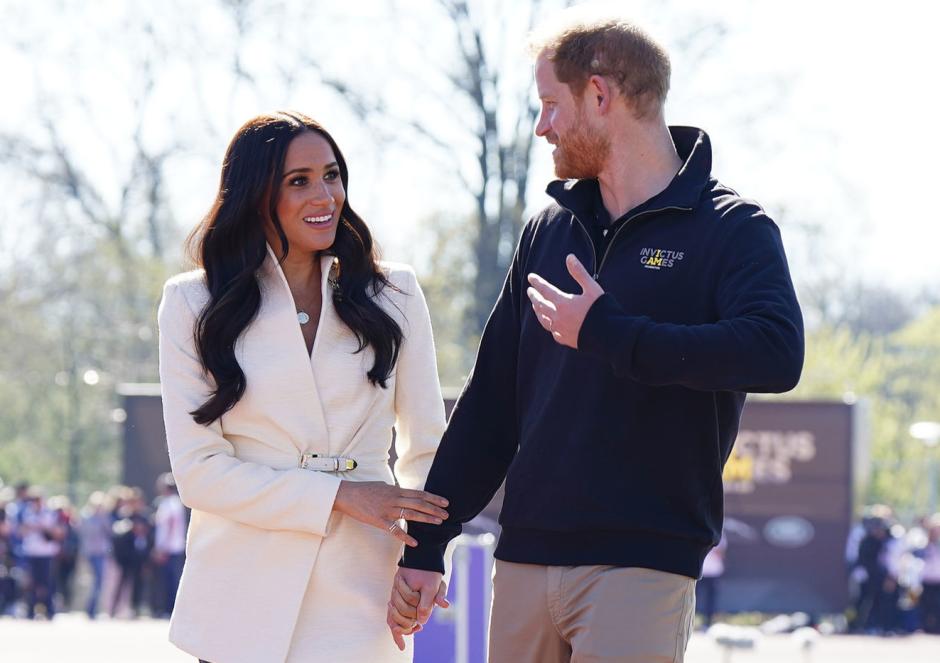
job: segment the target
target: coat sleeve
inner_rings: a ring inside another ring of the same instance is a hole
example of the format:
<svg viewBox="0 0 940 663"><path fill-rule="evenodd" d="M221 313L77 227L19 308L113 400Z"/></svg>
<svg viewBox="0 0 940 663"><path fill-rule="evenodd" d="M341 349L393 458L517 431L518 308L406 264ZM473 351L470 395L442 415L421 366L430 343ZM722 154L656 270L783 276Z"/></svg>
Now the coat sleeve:
<svg viewBox="0 0 940 663"><path fill-rule="evenodd" d="M712 323L688 325L657 322L645 317L628 315L614 297L605 293L590 308L579 333L578 348L608 362L616 374L653 386L676 385L707 391L783 392L794 388L800 377L804 352L804 336L801 312L794 290L778 229L768 218L758 214L742 223L729 244L730 251L723 259L716 286L716 307L719 319Z"/></svg>
<svg viewBox="0 0 940 663"><path fill-rule="evenodd" d="M525 260L523 256L531 227L530 223L524 230L499 297L484 328L476 361L466 384L455 405L424 488L449 500L448 518L440 525L418 522L409 523L409 532L418 542L418 548L405 547L400 566L444 572L445 550L449 542L461 533L463 524L469 522L486 507L505 477L518 448L518 430L515 392L519 337L519 317Z"/></svg>
<svg viewBox="0 0 940 663"><path fill-rule="evenodd" d="M232 444L224 437L219 419L207 425L197 424L190 414L209 398L213 387L197 355L194 338L195 313L186 298L183 285L171 279L165 287L158 313L159 337L159 366L164 417L170 462L182 501L191 508L217 515L258 528L270 530L294 530L324 536L341 479L330 475L296 468L281 470L236 458Z"/></svg>
<svg viewBox="0 0 940 663"><path fill-rule="evenodd" d="M398 458L395 465L395 474L400 486L417 490L423 487L445 426L445 415L436 361L436 357L429 312L424 295L413 272L408 269L406 283L402 288L406 294L404 336L397 363L395 387L396 435L395 447Z"/></svg>

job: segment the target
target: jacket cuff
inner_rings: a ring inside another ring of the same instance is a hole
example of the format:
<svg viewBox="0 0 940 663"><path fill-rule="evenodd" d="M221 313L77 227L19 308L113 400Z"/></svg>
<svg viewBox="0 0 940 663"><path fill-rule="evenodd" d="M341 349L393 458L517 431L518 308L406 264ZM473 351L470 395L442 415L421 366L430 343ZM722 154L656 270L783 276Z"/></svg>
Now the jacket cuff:
<svg viewBox="0 0 940 663"><path fill-rule="evenodd" d="M578 335L578 349L596 357L611 365L617 375L632 377L633 359L634 350L641 327L648 319L644 317L628 316L613 296L605 292L592 305L586 315Z"/></svg>
<svg viewBox="0 0 940 663"><path fill-rule="evenodd" d="M305 509L308 520L308 531L320 536L327 536L329 532L329 526L337 492L342 481L339 477L325 473L317 473L316 481L311 483L315 485L310 488L311 495L309 499L305 501L307 505ZM309 474L309 470L299 470L295 472ZM311 477L305 475L303 479L308 483Z"/></svg>
<svg viewBox="0 0 940 663"><path fill-rule="evenodd" d="M405 546L402 558L399 562L400 567L417 569L431 571L435 571L443 574L445 572L444 561L444 547L429 543L421 543L419 540L419 545L415 548Z"/></svg>

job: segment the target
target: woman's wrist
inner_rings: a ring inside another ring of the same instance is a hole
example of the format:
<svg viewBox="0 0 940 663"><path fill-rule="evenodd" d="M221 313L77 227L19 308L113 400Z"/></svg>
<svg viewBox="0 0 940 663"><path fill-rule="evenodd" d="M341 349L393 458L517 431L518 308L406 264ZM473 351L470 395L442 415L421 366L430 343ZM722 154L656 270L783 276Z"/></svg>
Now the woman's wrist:
<svg viewBox="0 0 940 663"><path fill-rule="evenodd" d="M341 480L340 484L334 497L333 510L344 514L347 512L346 508L348 504L349 491L350 481L346 480Z"/></svg>

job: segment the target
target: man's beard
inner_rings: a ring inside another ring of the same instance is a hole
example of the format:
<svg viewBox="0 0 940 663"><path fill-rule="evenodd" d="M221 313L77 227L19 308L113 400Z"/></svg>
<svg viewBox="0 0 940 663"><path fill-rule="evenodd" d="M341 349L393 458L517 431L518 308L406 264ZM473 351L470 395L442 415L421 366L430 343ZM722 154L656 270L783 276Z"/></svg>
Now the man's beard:
<svg viewBox="0 0 940 663"><path fill-rule="evenodd" d="M588 127L580 117L576 129L570 132L564 137L559 137L555 157L555 175L561 179L584 179L597 178L608 158L611 148L609 138L596 129Z"/></svg>

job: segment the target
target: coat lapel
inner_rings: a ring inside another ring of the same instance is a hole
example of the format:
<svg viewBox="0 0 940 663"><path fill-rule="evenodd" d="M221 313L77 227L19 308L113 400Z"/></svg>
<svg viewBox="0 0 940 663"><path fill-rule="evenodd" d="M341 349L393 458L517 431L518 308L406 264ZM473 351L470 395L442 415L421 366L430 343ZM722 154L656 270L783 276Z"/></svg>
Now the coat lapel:
<svg viewBox="0 0 940 663"><path fill-rule="evenodd" d="M332 263L332 256L321 256L322 277L321 290L323 297L319 326L311 355L307 356L306 345L297 318L296 307L287 280L272 248L268 243L267 248L268 254L263 266L265 291L269 299L270 310L269 315L273 317L277 327L286 331L284 337L286 341L283 352L290 355L290 370L297 384L306 386L312 395L306 412L290 414L308 418L310 429L307 435L295 440L300 452L325 452L329 447L329 431L323 409L323 399L312 368L312 363L329 333L336 314L330 315L333 309L328 283L329 267Z"/></svg>

